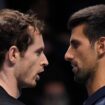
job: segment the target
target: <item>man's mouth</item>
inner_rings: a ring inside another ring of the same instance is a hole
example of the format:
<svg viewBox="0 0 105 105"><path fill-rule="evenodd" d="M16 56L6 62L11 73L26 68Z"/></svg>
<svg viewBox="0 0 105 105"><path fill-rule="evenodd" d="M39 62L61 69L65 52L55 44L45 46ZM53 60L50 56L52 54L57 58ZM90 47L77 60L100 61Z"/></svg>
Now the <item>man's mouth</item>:
<svg viewBox="0 0 105 105"><path fill-rule="evenodd" d="M78 67L77 63L71 63L72 69L72 71L76 74L78 71Z"/></svg>
<svg viewBox="0 0 105 105"><path fill-rule="evenodd" d="M36 80L39 81L40 80L40 76L44 71L44 69L40 70L40 71L36 76Z"/></svg>
<svg viewBox="0 0 105 105"><path fill-rule="evenodd" d="M36 80L39 81L40 79L40 77L37 73Z"/></svg>
<svg viewBox="0 0 105 105"><path fill-rule="evenodd" d="M78 72L78 67L76 66L74 66L72 70L75 74Z"/></svg>

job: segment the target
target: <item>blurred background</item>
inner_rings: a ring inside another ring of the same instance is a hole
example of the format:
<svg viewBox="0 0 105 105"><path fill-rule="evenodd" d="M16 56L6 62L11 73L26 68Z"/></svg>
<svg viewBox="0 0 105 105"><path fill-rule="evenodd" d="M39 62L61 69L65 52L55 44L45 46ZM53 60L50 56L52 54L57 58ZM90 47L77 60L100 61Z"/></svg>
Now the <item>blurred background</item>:
<svg viewBox="0 0 105 105"><path fill-rule="evenodd" d="M72 72L72 68L69 62L64 61L64 55L66 51L69 44L69 40L70 34L67 29L67 22L70 15L74 12L82 8L92 5L100 4L104 4L105 0L101 1L102 0L0 0L0 9L5 8L15 9L25 13L26 12L30 9L34 9L32 10L37 14L39 18L45 21L47 27L46 28L47 31L44 36L45 46L45 52L47 57L49 61L49 66L45 68L45 72L41 74L40 73L41 78L38 82L36 87L35 88L23 89L22 92L20 99L22 101L27 105L82 105L83 101L87 98L87 94L86 90L84 86L75 82L74 81L74 75Z"/></svg>

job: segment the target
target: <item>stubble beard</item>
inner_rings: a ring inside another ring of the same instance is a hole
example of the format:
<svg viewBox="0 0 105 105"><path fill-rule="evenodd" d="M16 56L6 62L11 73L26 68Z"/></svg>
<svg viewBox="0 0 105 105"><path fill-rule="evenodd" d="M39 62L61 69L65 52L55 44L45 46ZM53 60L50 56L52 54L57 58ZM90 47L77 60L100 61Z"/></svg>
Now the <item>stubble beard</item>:
<svg viewBox="0 0 105 105"><path fill-rule="evenodd" d="M78 73L74 75L74 81L80 84L81 84L85 85L87 82L90 76L90 72L86 71L88 70L83 70L82 72L78 72Z"/></svg>

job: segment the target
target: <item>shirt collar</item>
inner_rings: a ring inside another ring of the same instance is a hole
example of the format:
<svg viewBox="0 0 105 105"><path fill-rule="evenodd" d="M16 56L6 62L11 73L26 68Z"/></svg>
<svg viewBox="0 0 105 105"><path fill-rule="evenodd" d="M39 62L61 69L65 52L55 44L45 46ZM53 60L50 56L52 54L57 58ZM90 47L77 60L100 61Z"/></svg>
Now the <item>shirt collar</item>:
<svg viewBox="0 0 105 105"><path fill-rule="evenodd" d="M93 94L87 98L87 99L84 103L84 105L91 105L99 99L104 96L105 96L105 86L103 87L102 87Z"/></svg>

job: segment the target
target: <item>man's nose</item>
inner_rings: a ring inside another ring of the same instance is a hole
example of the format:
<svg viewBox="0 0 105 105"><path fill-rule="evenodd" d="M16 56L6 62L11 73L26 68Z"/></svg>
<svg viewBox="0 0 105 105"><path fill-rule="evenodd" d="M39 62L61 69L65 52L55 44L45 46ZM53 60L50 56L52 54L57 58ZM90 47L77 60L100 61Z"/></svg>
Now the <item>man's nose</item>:
<svg viewBox="0 0 105 105"><path fill-rule="evenodd" d="M65 54L64 58L65 58L66 61L71 61L73 59L73 55L70 50L70 47Z"/></svg>
<svg viewBox="0 0 105 105"><path fill-rule="evenodd" d="M44 53L43 55L43 59L41 63L41 65L46 66L49 64L49 63Z"/></svg>

